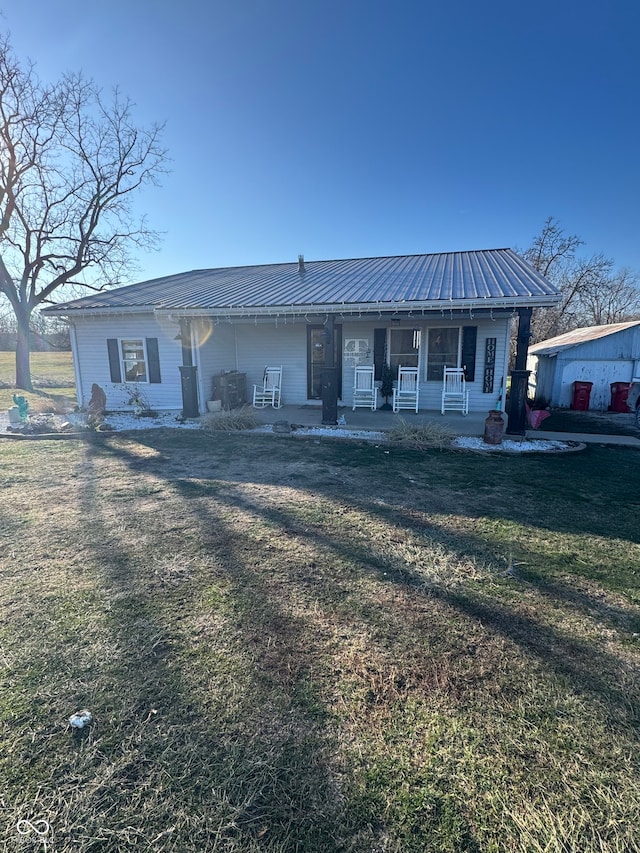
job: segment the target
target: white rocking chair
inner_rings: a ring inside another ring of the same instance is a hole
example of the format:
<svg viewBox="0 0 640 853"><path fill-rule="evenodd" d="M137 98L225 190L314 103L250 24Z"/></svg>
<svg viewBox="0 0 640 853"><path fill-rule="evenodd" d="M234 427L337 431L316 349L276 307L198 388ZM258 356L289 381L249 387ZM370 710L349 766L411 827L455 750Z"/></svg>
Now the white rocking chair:
<svg viewBox="0 0 640 853"><path fill-rule="evenodd" d="M262 385L254 385L253 398L253 407L262 408L269 406L279 409L282 405L281 398L282 366L278 367L265 367Z"/></svg>
<svg viewBox="0 0 640 853"><path fill-rule="evenodd" d="M356 407L365 407L375 411L377 407L377 398L378 390L375 385L373 365L356 365L354 374L353 397L353 403L352 407L355 412Z"/></svg>
<svg viewBox="0 0 640 853"><path fill-rule="evenodd" d="M396 413L402 409L412 409L418 412L419 398L418 368L412 368L399 366L397 384L393 391L392 409Z"/></svg>
<svg viewBox="0 0 640 853"><path fill-rule="evenodd" d="M444 367L441 413L444 415L446 411L459 411L464 415L468 415L469 405L469 393L466 389L466 382L463 368L448 368Z"/></svg>

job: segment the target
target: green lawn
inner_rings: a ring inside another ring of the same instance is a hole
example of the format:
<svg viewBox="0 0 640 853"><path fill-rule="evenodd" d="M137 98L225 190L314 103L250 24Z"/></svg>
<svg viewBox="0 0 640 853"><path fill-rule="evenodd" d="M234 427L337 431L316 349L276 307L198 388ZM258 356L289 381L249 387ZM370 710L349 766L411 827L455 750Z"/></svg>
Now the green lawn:
<svg viewBox="0 0 640 853"><path fill-rule="evenodd" d="M522 853L623 853L639 850L640 662L640 455L635 449L592 447L581 453L517 458L263 436L152 430L129 436L94 436L88 441L0 441L0 738L0 796L4 850L25 849L16 827L21 818L50 823L49 850L58 853L142 851L239 851ZM93 726L75 734L67 726L68 715L85 706L96 716Z"/></svg>
<svg viewBox="0 0 640 853"><path fill-rule="evenodd" d="M35 392L26 392L15 388L16 373L14 352L0 351L0 409L5 409L14 404L12 398L14 394L20 394L28 399L32 410L40 411L73 405L76 401L75 379L71 352L48 352L31 354L31 371Z"/></svg>

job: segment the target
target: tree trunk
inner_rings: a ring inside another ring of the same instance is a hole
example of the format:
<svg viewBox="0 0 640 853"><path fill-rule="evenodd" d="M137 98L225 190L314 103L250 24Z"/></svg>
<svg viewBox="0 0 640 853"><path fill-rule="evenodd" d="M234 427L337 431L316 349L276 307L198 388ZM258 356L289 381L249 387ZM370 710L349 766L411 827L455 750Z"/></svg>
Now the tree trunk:
<svg viewBox="0 0 640 853"><path fill-rule="evenodd" d="M16 311L17 331L16 358L16 388L33 392L33 388L30 370L30 312L26 310Z"/></svg>

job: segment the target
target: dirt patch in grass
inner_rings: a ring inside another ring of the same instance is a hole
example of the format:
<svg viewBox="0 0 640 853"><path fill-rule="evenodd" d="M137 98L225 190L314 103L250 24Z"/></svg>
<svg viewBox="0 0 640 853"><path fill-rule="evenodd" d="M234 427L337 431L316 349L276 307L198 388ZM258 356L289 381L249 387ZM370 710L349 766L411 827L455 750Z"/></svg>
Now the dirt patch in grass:
<svg viewBox="0 0 640 853"><path fill-rule="evenodd" d="M619 490L619 472L639 478L639 454L624 448L589 448L583 455L529 459L469 457L443 450L429 452L359 443L274 441L272 437L152 430L79 442L0 443L0 547L4 558L0 568L0 774L5 850L24 849L17 822L47 820L49 849L61 853L98 850L233 851L601 851L637 851L639 665L637 496ZM85 706L94 713L94 725L74 735L66 722L70 714Z"/></svg>

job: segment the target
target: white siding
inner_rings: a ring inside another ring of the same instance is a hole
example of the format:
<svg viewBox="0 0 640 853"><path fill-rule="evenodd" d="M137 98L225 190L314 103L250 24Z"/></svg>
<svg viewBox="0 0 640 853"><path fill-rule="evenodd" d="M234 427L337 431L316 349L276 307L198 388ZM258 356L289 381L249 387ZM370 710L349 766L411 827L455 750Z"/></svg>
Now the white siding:
<svg viewBox="0 0 640 853"><path fill-rule="evenodd" d="M367 364L372 365L374 361L374 329L383 327L384 323L368 321L344 321L342 325L342 400L346 406L352 407L354 377L356 364ZM349 341L360 341L362 347L357 355L345 351ZM386 401L378 395L378 407Z"/></svg>
<svg viewBox="0 0 640 853"><path fill-rule="evenodd" d="M197 345L195 362L198 367L199 395L200 411L206 411L206 401L211 399L212 385L212 379L214 375L226 371L239 369L236 352L236 327L226 323L216 325L204 319L194 324L194 338Z"/></svg>
<svg viewBox="0 0 640 853"><path fill-rule="evenodd" d="M615 382L631 382L634 363L630 360L617 360L579 361L566 359L562 360L558 357L558 364L555 377L553 400L555 405L562 407L570 407L573 399L573 383L577 381L594 383L590 394L589 409L604 411L611 405L611 384Z"/></svg>
<svg viewBox="0 0 640 853"><path fill-rule="evenodd" d="M534 391L534 398L537 404L541 404L548 405L553 397L553 386L556 368L556 355L551 356L531 356L527 362L527 369L531 370L530 382L530 386Z"/></svg>
<svg viewBox="0 0 640 853"><path fill-rule="evenodd" d="M508 336L510 328L510 318L501 318L494 321L488 320L443 321L438 323L414 322L401 322L393 328L412 328L419 329L421 333L421 344L419 356L419 367L420 385L419 408L423 410L439 410L441 406L442 381L426 381L427 334L429 329L467 325L476 325L478 330L477 335L475 380L467 384L470 395L470 410L487 411L497 406L501 385L505 372L505 362L508 349ZM354 359L347 356L344 352L346 341L350 339L369 340L371 352L360 359L361 363L373 364L374 329L387 326L384 322L369 322L345 322L343 326L343 399L346 405L352 406L354 367ZM494 385L493 391L487 394L483 393L484 364L486 340L491 337L497 338L496 347ZM379 405L383 403L385 399L379 399Z"/></svg>
<svg viewBox="0 0 640 853"><path fill-rule="evenodd" d="M282 401L284 405L303 405L309 402L307 398L307 323L303 322L266 321L216 324L203 319L192 322L192 337L195 347L194 362L198 370L199 408L204 411L211 392L213 376L223 371L236 370L247 374L247 396L251 402L253 384L261 384L265 365L283 365ZM95 382L106 391L108 408L125 408L126 396L122 386L111 383L106 343L108 338L158 338L162 383L144 384L143 389L152 408L181 410L182 400L179 366L183 363L180 341L174 340L180 328L176 323L148 314L127 314L100 318L78 318L75 322L79 372L81 383L80 404L86 406L91 396L91 385ZM505 372L510 324L510 317L501 316L495 320L485 319L444 320L434 323L406 320L396 328L417 328L421 330L420 373L420 409L425 410L440 410L441 381L426 381L427 329L468 325L478 326L475 380L469 384L471 410L486 411L496 406ZM342 402L349 407L352 402L354 356L345 350L348 340L367 341L368 345L363 344L358 359L363 363L373 363L374 329L388 327L388 320L342 319ZM490 336L497 339L494 387L490 394L483 393L485 342Z"/></svg>
<svg viewBox="0 0 640 853"><path fill-rule="evenodd" d="M495 320L485 319L469 319L462 321L444 321L426 324L423 328L423 343L420 359L420 408L428 410L441 410L442 381L426 381L426 363L427 329L476 325L477 331L475 374L474 381L466 383L469 394L469 411L486 411L496 408L498 401L503 399L506 380L506 365L508 353L511 317L501 317ZM486 342L488 338L496 338L496 346L493 390L489 393L483 393Z"/></svg>
<svg viewBox="0 0 640 853"><path fill-rule="evenodd" d="M174 340L178 330L178 325L165 321L159 322L153 314L130 314L106 317L83 317L74 320L77 354L76 372L79 376L78 402L81 407L86 407L91 397L91 385L96 382L105 392L107 397L107 409L126 409L127 395L123 383L111 383L107 346L108 338L139 338L156 337L158 341L162 383L135 383L136 387L140 386L148 400L151 407L164 410L181 410L182 401L179 365L183 362L180 342Z"/></svg>
<svg viewBox="0 0 640 853"><path fill-rule="evenodd" d="M251 397L253 390L253 384L261 384L265 366L282 366L282 405L303 404L307 402L307 332L305 323L287 324L279 323L277 327L274 322L263 326L238 326L239 338L239 355L240 369L247 373L248 392Z"/></svg>

